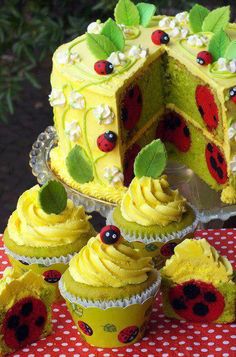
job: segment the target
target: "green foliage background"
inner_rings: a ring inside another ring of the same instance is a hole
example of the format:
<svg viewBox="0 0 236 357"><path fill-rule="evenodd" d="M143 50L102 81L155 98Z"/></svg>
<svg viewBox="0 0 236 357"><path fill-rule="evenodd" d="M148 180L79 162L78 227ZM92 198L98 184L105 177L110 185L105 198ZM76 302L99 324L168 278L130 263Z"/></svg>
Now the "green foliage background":
<svg viewBox="0 0 236 357"><path fill-rule="evenodd" d="M71 39L84 32L88 23L99 18L103 20L112 15L117 0L54 0L50 1L46 0L1 0L0 7L0 121L8 122L9 114L14 114L14 104L16 99L20 100L20 94L23 84L26 79L36 88L41 88L33 74L34 68L46 59L51 57L56 47L63 42ZM157 5L159 13L169 13L191 8L194 2L181 0L176 1L172 0L161 0L155 1L151 1ZM220 6L226 2L217 0L215 6ZM143 3L148 1L142 0ZM211 1L210 5L215 2Z"/></svg>

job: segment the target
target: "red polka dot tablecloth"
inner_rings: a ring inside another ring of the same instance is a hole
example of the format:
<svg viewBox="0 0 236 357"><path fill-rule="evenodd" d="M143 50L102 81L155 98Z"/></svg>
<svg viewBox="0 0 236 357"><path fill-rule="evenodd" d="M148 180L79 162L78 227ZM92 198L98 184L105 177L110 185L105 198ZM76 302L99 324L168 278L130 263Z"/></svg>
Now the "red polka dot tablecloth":
<svg viewBox="0 0 236 357"><path fill-rule="evenodd" d="M160 357L232 357L236 356L236 323L223 325L219 324L198 324L188 323L184 321L166 319L162 312L161 296L158 295L151 317L146 336L139 342L126 347L109 349L95 348L90 346L81 339L76 327L74 325L64 303L60 304L55 304L53 308L53 320L54 331L52 335L34 343L28 347L11 355L15 357L65 357L69 356L80 357ZM196 236L206 238L221 254L226 256L235 267L235 257L236 229L229 230L219 230L197 231ZM9 264L0 243L0 274Z"/></svg>

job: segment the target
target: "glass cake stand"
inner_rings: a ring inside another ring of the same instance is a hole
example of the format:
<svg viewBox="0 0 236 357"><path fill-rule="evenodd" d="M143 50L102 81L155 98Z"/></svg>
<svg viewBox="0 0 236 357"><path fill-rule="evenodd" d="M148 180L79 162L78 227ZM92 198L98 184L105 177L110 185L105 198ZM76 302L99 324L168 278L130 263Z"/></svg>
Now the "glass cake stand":
<svg viewBox="0 0 236 357"><path fill-rule="evenodd" d="M236 205L226 205L221 202L220 198L220 194L214 191L189 169L182 165L173 162L169 162L166 171L172 188L178 188L180 191L194 207L198 210L200 223L205 226L209 222L217 219L218 223L213 227L211 223L211 228L217 228L217 224L219 228L219 221L224 221L235 215L236 217ZM50 166L50 152L53 147L57 145L57 136L55 128L52 126L48 126L46 130L39 135L36 141L33 145L30 154L30 164L33 174L37 179L40 184L44 184L50 179L56 179L62 182L66 189L69 197L73 200L76 205L81 204L84 206L87 212L91 212L95 211L99 212L102 216L106 217L115 206L115 204L93 198L83 194L75 190L60 180L52 170Z"/></svg>

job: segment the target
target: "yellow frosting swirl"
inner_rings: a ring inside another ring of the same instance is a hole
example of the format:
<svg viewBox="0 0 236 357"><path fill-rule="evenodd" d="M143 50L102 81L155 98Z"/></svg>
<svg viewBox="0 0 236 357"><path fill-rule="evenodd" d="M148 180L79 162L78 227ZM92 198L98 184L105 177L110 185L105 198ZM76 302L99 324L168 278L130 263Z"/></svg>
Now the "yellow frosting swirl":
<svg viewBox="0 0 236 357"><path fill-rule="evenodd" d="M227 282L231 279L233 272L230 262L225 258L219 255L215 248L210 245L205 239L197 240L187 239L175 247L175 254L171 258L166 261L166 265L162 270L162 275L173 280L176 283L181 283L185 281L193 279L198 280L202 280L206 282L211 282L217 284L221 282Z"/></svg>
<svg viewBox="0 0 236 357"><path fill-rule="evenodd" d="M72 243L80 238L80 234L90 231L90 224L88 221L90 217L86 215L83 206L75 207L72 201L68 199L67 202L67 206L64 211L59 214L46 214L41 208L39 202L38 195L40 187L36 185L22 194L18 201L16 209L10 217L8 223L8 230L9 236L16 244L34 247L50 247Z"/></svg>
<svg viewBox="0 0 236 357"><path fill-rule="evenodd" d="M134 222L143 226L157 225L166 226L173 222L180 222L182 215L186 210L186 201L177 190L171 190L165 174L158 179L153 179L150 177L134 178L131 183L121 202L121 209L122 215L128 222Z"/></svg>
<svg viewBox="0 0 236 357"><path fill-rule="evenodd" d="M69 271L74 280L77 282L97 287L119 287L126 286L130 284L138 284L146 281L148 277L147 273L153 269L151 261L151 257L143 257L139 250L134 249L126 242L122 238L116 243L112 245L103 244L98 234L98 236L89 240L86 246L82 248L80 252L71 259L69 266Z"/></svg>

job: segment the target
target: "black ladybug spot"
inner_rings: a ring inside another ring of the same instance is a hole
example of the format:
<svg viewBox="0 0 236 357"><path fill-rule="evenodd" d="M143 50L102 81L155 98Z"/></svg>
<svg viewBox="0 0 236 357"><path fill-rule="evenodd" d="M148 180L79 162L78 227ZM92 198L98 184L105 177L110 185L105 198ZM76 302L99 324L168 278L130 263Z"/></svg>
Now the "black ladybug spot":
<svg viewBox="0 0 236 357"><path fill-rule="evenodd" d="M185 296L190 299L194 299L200 294L200 290L199 287L198 287L194 284L189 284L185 286L184 285L183 291Z"/></svg>
<svg viewBox="0 0 236 357"><path fill-rule="evenodd" d="M7 327L10 329L13 329L17 328L17 327L19 324L20 319L19 316L15 315L13 315L8 319L7 323Z"/></svg>
<svg viewBox="0 0 236 357"><path fill-rule="evenodd" d="M207 150L212 153L213 151L213 147L209 142L207 145Z"/></svg>
<svg viewBox="0 0 236 357"><path fill-rule="evenodd" d="M219 152L217 156L219 163L223 164L222 163L224 162L224 160L221 154Z"/></svg>
<svg viewBox="0 0 236 357"><path fill-rule="evenodd" d="M202 107L200 106L199 105L198 109L202 117L204 116L204 111Z"/></svg>
<svg viewBox="0 0 236 357"><path fill-rule="evenodd" d="M193 311L196 315L201 316L206 316L208 314L209 310L208 306L202 303L196 303L193 307Z"/></svg>
<svg viewBox="0 0 236 357"><path fill-rule="evenodd" d="M45 321L45 318L43 316L39 316L35 322L35 325L39 327L43 325Z"/></svg>
<svg viewBox="0 0 236 357"><path fill-rule="evenodd" d="M182 310L187 308L187 307L184 302L183 299L179 298L181 299L175 299L172 301L172 305L174 309L178 310Z"/></svg>
<svg viewBox="0 0 236 357"><path fill-rule="evenodd" d="M207 302L211 303L209 302L215 302L216 300L216 296L215 294L211 292L208 292L204 294L204 298Z"/></svg>
<svg viewBox="0 0 236 357"><path fill-rule="evenodd" d="M140 93L137 99L137 102L140 104L142 104L142 97Z"/></svg>
<svg viewBox="0 0 236 357"><path fill-rule="evenodd" d="M33 309L33 307L32 302L28 302L24 304L21 309L21 313L23 316L27 316L30 315Z"/></svg>
<svg viewBox="0 0 236 357"><path fill-rule="evenodd" d="M27 338L29 334L29 330L28 326L24 324L24 325L19 326L16 331L15 334L16 339L20 342L22 342Z"/></svg>
<svg viewBox="0 0 236 357"><path fill-rule="evenodd" d="M218 122L218 120L216 116L214 114L213 118L215 122Z"/></svg>
<svg viewBox="0 0 236 357"><path fill-rule="evenodd" d="M223 176L223 172L221 168L219 167L218 166L216 170L218 175L222 180Z"/></svg>
<svg viewBox="0 0 236 357"><path fill-rule="evenodd" d="M217 170L217 163L214 157L211 156L210 158L210 162L213 169L216 170Z"/></svg>
<svg viewBox="0 0 236 357"><path fill-rule="evenodd" d="M190 136L190 132L187 126L185 126L183 130L185 136L188 137Z"/></svg>
<svg viewBox="0 0 236 357"><path fill-rule="evenodd" d="M132 98L133 98L134 94L134 88L131 88L129 91L129 97Z"/></svg>
<svg viewBox="0 0 236 357"><path fill-rule="evenodd" d="M123 121L127 121L128 119L128 112L127 108L123 107L121 111L121 118Z"/></svg>

